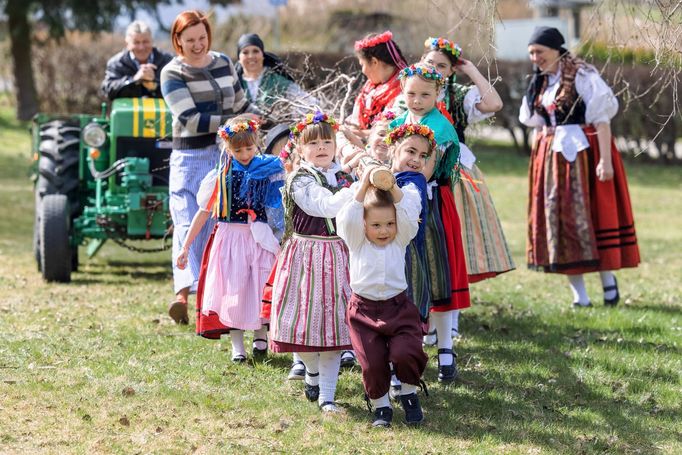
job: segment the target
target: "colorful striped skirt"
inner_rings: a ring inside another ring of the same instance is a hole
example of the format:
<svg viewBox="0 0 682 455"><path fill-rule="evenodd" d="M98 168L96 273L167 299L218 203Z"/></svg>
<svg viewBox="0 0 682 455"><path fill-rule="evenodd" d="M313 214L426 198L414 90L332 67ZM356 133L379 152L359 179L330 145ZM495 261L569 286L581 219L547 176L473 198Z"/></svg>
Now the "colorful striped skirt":
<svg viewBox="0 0 682 455"><path fill-rule="evenodd" d="M258 330L267 320L261 318L262 292L269 274L275 261L275 255L259 246L254 239L248 224L218 222L210 237L204 252L197 294L197 307L196 330L198 335L214 339L219 338L221 334L228 333L230 329L249 330Z"/></svg>
<svg viewBox="0 0 682 455"><path fill-rule="evenodd" d="M431 296L432 308L435 306L450 306L452 299L452 289L450 269L450 264L448 258L448 252L442 218L440 212L440 198L438 190L434 190L432 197L429 201L429 205L426 228L426 261L428 282Z"/></svg>
<svg viewBox="0 0 682 455"><path fill-rule="evenodd" d="M444 304L434 301L431 311L442 312L467 308L471 306L468 278L459 217L456 209L452 190L449 184L438 185L439 203L439 208L443 226L444 239L447 250L448 271L450 275L451 291L450 303Z"/></svg>
<svg viewBox="0 0 682 455"><path fill-rule="evenodd" d="M514 269L515 267L500 221L491 196L482 174L478 167L474 164L471 170L461 169L462 177L454 186L454 196L458 214L462 223L462 236L469 282L474 283Z"/></svg>
<svg viewBox="0 0 682 455"><path fill-rule="evenodd" d="M406 277L408 284L407 295L417 307L420 314L421 322L425 324L428 320L429 311L431 306L431 296L428 275L426 248L418 249L414 239L408 246L406 250Z"/></svg>
<svg viewBox="0 0 682 455"><path fill-rule="evenodd" d="M552 134L538 133L531 155L529 174L529 221L527 249L528 268L551 273L573 274L636 267L640 261L633 215L625 172L620 155L612 139L611 152L614 178L603 183L597 179L596 170L600 154L596 131L591 125L583 128L591 147L580 152L574 162L568 162L562 154L551 150Z"/></svg>
<svg viewBox="0 0 682 455"><path fill-rule="evenodd" d="M346 307L351 295L348 266L349 266L348 250L343 240L338 237L307 236L295 234L287 242L279 257L279 262L273 286L270 326L270 345L273 352L312 352L351 349L350 337L346 321Z"/></svg>

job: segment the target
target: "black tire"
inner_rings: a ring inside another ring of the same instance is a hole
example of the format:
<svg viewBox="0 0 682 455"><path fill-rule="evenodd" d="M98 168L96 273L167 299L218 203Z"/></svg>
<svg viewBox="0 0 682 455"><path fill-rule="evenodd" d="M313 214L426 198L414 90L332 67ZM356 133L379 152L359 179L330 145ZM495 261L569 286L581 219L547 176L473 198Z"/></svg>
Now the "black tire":
<svg viewBox="0 0 682 455"><path fill-rule="evenodd" d="M69 239L71 221L70 210L67 195L47 195L42 199L40 217L40 249L42 274L45 280L67 283L71 280L72 259L73 255Z"/></svg>
<svg viewBox="0 0 682 455"><path fill-rule="evenodd" d="M81 213L82 209L79 197L80 128L78 123L56 120L43 124L40 128L38 175L35 187L35 206L33 250L39 272L42 266L40 236L40 230L41 222L40 217L42 200L46 195L57 194L67 195L71 221ZM77 269L77 252L74 260Z"/></svg>
<svg viewBox="0 0 682 455"><path fill-rule="evenodd" d="M34 223L33 230L33 251L37 266L38 271L41 271L41 264L40 241L40 206L41 200L39 195L36 191L35 196Z"/></svg>

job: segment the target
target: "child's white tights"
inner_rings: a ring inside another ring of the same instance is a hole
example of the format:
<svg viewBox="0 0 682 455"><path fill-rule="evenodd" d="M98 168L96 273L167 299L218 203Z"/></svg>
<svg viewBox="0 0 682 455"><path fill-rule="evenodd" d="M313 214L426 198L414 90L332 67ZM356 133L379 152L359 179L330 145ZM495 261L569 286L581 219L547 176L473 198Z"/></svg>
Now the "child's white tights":
<svg viewBox="0 0 682 455"><path fill-rule="evenodd" d="M449 311L441 312L431 312L430 317L437 334L437 345L438 349L452 349L453 345L451 334L453 318L452 315L453 310ZM453 356L450 354L439 354L439 364L445 366L452 365L453 361Z"/></svg>
<svg viewBox="0 0 682 455"><path fill-rule="evenodd" d="M307 373L315 374L319 371L319 381L320 393L318 402L321 404L325 402L334 402L335 398L335 393L340 367L341 351L326 351L322 352L299 352L300 359L305 363ZM309 379L306 375L306 381L311 385L316 385L309 381Z"/></svg>

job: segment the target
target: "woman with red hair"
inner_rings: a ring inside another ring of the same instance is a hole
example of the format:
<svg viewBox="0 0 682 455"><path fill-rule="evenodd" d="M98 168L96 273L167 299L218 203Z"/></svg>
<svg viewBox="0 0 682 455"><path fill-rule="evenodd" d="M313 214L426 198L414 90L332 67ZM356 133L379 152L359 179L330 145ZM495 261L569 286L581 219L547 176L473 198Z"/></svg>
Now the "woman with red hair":
<svg viewBox="0 0 682 455"><path fill-rule="evenodd" d="M218 127L228 119L246 112L258 112L249 103L240 84L232 62L226 55L211 50L211 26L206 16L198 10L189 10L180 13L172 24L171 33L171 42L178 55L165 66L161 74L161 91L173 117L173 149L170 160L169 207L174 226L173 235L173 271L175 299L169 306L169 314L175 322L185 324L189 322L187 306L189 292L196 290L204 246L213 227L213 223L206 223L189 250L187 267L181 271L175 264L192 219L199 208L196 198L202 178L217 165L220 153L216 143Z"/></svg>

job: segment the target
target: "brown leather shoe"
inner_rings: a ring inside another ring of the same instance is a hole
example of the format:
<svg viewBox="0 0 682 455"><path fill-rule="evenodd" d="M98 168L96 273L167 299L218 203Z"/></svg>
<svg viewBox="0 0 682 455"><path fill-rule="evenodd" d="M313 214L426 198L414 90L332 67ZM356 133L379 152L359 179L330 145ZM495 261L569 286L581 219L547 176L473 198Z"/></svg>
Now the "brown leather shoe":
<svg viewBox="0 0 682 455"><path fill-rule="evenodd" d="M168 309L168 313L170 317L174 320L176 324L181 324L185 325L189 323L188 308L187 303L179 300L174 300L176 301L171 302Z"/></svg>

